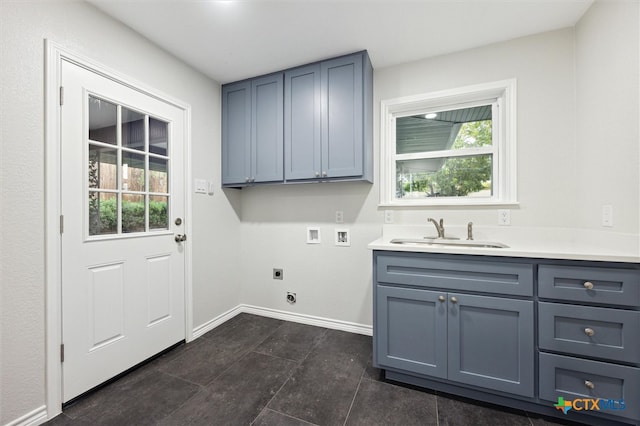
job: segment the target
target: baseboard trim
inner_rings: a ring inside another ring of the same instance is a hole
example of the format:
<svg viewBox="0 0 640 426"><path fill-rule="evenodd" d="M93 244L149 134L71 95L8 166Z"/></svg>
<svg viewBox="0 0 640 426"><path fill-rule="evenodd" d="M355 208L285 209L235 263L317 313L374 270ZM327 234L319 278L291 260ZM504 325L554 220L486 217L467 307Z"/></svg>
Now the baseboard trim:
<svg viewBox="0 0 640 426"><path fill-rule="evenodd" d="M193 329L192 338L190 341L194 340L198 338L239 314L243 312L242 309L243 305L239 305L222 314Z"/></svg>
<svg viewBox="0 0 640 426"><path fill-rule="evenodd" d="M241 313L246 313L288 321L338 330L359 334L372 336L372 326L344 321L309 315L244 304L240 304L215 318L197 327L193 331L193 339L198 338Z"/></svg>
<svg viewBox="0 0 640 426"><path fill-rule="evenodd" d="M23 416L8 423L4 426L32 426L39 425L47 421L48 419L47 409L46 405L42 405L42 406L24 415Z"/></svg>
<svg viewBox="0 0 640 426"><path fill-rule="evenodd" d="M240 305L243 312L267 317L289 321L304 324L322 327L370 336L372 335L372 326L327 318L278 310L250 305Z"/></svg>

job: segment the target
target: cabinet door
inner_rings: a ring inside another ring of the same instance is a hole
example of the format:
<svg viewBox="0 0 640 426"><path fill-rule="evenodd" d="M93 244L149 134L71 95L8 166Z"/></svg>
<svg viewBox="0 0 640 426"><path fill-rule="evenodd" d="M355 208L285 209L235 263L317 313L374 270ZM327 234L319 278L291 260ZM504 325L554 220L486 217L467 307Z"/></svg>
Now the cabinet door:
<svg viewBox="0 0 640 426"><path fill-rule="evenodd" d="M243 82L222 86L222 185L245 183L250 178L251 172L250 160L251 134L251 84L248 80Z"/></svg>
<svg viewBox="0 0 640 426"><path fill-rule="evenodd" d="M363 175L363 156L364 150L363 125L363 54L357 54L321 62L322 86L322 175L331 178L358 176Z"/></svg>
<svg viewBox="0 0 640 426"><path fill-rule="evenodd" d="M252 182L270 182L283 181L283 74L279 73L251 80L251 130L251 176Z"/></svg>
<svg viewBox="0 0 640 426"><path fill-rule="evenodd" d="M321 157L320 78L320 64L313 64L285 72L285 107L284 128L285 150L285 180L310 179L319 177L321 170Z"/></svg>
<svg viewBox="0 0 640 426"><path fill-rule="evenodd" d="M448 298L448 378L454 381L524 396L534 397L534 344L533 301L518 300L505 298L449 293Z"/></svg>
<svg viewBox="0 0 640 426"><path fill-rule="evenodd" d="M447 324L446 303L446 293L404 288L377 286L377 308L376 347L378 364L382 367L390 367L416 373L445 378L447 373L447 361L446 328ZM438 300L441 295L444 301Z"/></svg>

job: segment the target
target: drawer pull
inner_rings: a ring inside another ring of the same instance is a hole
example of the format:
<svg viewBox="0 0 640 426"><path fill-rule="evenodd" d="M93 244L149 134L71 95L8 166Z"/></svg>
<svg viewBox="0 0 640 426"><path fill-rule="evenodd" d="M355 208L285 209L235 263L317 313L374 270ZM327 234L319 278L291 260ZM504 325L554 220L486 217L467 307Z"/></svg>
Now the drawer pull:
<svg viewBox="0 0 640 426"><path fill-rule="evenodd" d="M453 304L454 302L454 304L458 302L458 299L454 296L452 297L450 298L452 299L450 299Z"/></svg>
<svg viewBox="0 0 640 426"><path fill-rule="evenodd" d="M586 281L588 282L584 282L583 287L588 290L592 290L594 288L594 284L592 282Z"/></svg>
<svg viewBox="0 0 640 426"><path fill-rule="evenodd" d="M592 382L588 380L585 380L584 385L585 383L585 387L591 390L594 390L595 388L595 384Z"/></svg>
<svg viewBox="0 0 640 426"><path fill-rule="evenodd" d="M586 328L585 327L584 332L587 336L591 337L595 335L595 331L591 328Z"/></svg>
<svg viewBox="0 0 640 426"><path fill-rule="evenodd" d="M446 300L444 296L442 295L441 294L438 298L438 299L440 302L444 302Z"/></svg>

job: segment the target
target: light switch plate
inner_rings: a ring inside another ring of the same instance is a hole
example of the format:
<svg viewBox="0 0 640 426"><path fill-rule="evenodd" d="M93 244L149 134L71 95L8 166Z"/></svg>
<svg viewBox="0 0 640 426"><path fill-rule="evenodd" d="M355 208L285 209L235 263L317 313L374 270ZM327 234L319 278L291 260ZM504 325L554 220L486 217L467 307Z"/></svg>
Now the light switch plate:
<svg viewBox="0 0 640 426"><path fill-rule="evenodd" d="M202 179L195 179L194 182L194 191L195 193L199 193L206 194L208 189L208 185L206 180Z"/></svg>

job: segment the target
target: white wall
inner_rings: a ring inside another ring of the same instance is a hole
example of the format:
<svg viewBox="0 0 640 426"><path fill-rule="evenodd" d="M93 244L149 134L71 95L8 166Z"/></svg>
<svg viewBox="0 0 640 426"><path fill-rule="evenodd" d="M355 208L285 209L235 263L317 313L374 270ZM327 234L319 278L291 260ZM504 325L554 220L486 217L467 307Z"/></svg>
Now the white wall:
<svg viewBox="0 0 640 426"><path fill-rule="evenodd" d="M633 2L597 3L577 27L546 33L398 66L374 70L374 110L375 184L335 184L253 188L242 191L242 256L252 266L243 269L243 303L371 325L371 253L365 246L382 233L383 213L377 206L379 194L379 108L380 100L511 78L517 78L518 207L512 207L512 227L596 228L605 231L638 235L639 205L638 150L638 2ZM463 225L472 220L476 227L497 225L496 207L395 209L395 224L425 224L427 216L443 217L448 225ZM349 227L354 237L351 248L334 247L333 230L337 227ZM615 227L601 228L601 206L604 202L614 204ZM320 225L322 230L322 245L305 244L307 225ZM284 267L284 281L276 281L271 278L272 267ZM298 303L290 307L285 300L285 291L296 291ZM334 224L335 210L345 211L345 225Z"/></svg>
<svg viewBox="0 0 640 426"><path fill-rule="evenodd" d="M640 197L640 150L639 115L640 72L638 68L640 45L639 21L640 15L640 3L636 1L594 3L576 27L577 113L576 147L577 181L576 222L579 227L598 229L601 225L601 209L604 204L612 204L614 211L614 225L611 231L638 234L640 227L639 201Z"/></svg>
<svg viewBox="0 0 640 426"><path fill-rule="evenodd" d="M220 181L220 97L218 84L193 70L135 33L83 2L57 1L1 1L0 5L0 59L1 210L0 246L1 272L1 327L0 424L4 425L45 404L45 290L44 237L44 39L48 38L192 106L192 176ZM237 194L219 191L213 196L193 195L193 302L195 327L236 306L240 301L240 283L235 272L239 254L239 218L233 205L238 206Z"/></svg>
<svg viewBox="0 0 640 426"><path fill-rule="evenodd" d="M242 192L242 256L251 266L243 269L243 303L370 325L372 320L371 253L365 246L381 234L384 213L377 206L379 199L379 108L380 100L515 77L518 81L518 158L520 207L512 211L512 226L572 226L575 212L575 202L571 195L575 191L574 112L575 108L573 30L567 29L404 65L374 70L374 110L375 184L355 183L316 184L249 188ZM449 225L464 225L471 220L478 226L498 224L496 208L401 209L394 212L396 224L425 224L428 216L443 217ZM337 227L348 227L353 234L351 247L334 247L333 230ZM322 230L322 245L307 245L305 241L307 225L320 225ZM274 281L270 275L273 267L284 267L284 281ZM299 301L291 307L285 300L286 291L295 291ZM334 223L335 210L344 210L345 225Z"/></svg>
<svg viewBox="0 0 640 426"><path fill-rule="evenodd" d="M378 208L379 102L383 99L514 77L518 79L518 187L520 206L512 211L512 226L599 228L601 203L612 203L615 209L615 227L608 231L638 234L638 2L595 4L575 29L567 29L374 71L374 109L375 184L348 183L277 186L218 191L214 196L193 195L194 328L241 303L362 324L371 324L371 253L365 246L381 234L384 213ZM0 424L5 424L45 404L44 293L44 38L50 39L192 105L193 141L193 177L220 180L220 87L85 3L53 0L25 1L1 0L0 5L0 44L1 226L0 230L1 324ZM498 217L494 208L395 210L396 224L423 224L427 216L444 217L449 226L473 221L477 226L495 225ZM334 247L333 231L337 226L351 229L352 247ZM322 245L306 245L306 226L321 226ZM271 277L272 267L284 268L284 281L275 281ZM299 294L296 306L285 303L286 290ZM592 105L606 106L606 126ZM336 209L344 211L344 224L333 224ZM604 139L607 143L606 156L601 149Z"/></svg>

